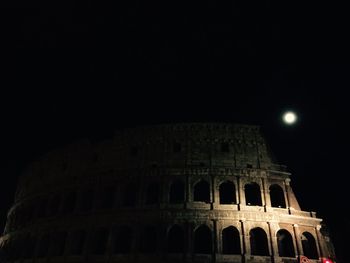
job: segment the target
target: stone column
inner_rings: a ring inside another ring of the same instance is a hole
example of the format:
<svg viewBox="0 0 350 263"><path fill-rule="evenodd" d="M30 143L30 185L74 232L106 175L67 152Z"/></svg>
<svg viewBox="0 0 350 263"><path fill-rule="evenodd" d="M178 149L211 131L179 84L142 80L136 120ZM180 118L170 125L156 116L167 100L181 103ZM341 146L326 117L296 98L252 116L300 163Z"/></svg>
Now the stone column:
<svg viewBox="0 0 350 263"><path fill-rule="evenodd" d="M285 194L286 206L289 210L290 206L290 201L288 188L289 188L290 179L288 178L286 179L285 179L284 183L285 187L284 192Z"/></svg>
<svg viewBox="0 0 350 263"><path fill-rule="evenodd" d="M216 226L216 234L215 232L217 239L216 237L217 241L217 249L216 253L221 254L222 252L222 238L221 234L223 229L223 225L222 224L219 219L219 221L217 221Z"/></svg>
<svg viewBox="0 0 350 263"><path fill-rule="evenodd" d="M213 191L213 198L212 203L213 201L213 207L217 209L220 204L219 187L218 182L219 184L217 177L215 176L212 181L213 183L212 187Z"/></svg>
<svg viewBox="0 0 350 263"><path fill-rule="evenodd" d="M250 256L251 255L250 240L249 232L246 229L246 222L244 220L240 220L241 224L241 231L240 235L241 239L241 244L242 254Z"/></svg>
<svg viewBox="0 0 350 263"><path fill-rule="evenodd" d="M194 240L193 236L194 224L191 222L186 222L187 240L187 253L186 257L189 259L186 261L191 261L193 260L194 252L193 244Z"/></svg>
<svg viewBox="0 0 350 263"><path fill-rule="evenodd" d="M213 220L212 223L213 221L213 228L212 235L213 237L212 248L213 262L216 262L216 255L218 252L218 244L219 242L218 237L219 237L218 233L217 220Z"/></svg>
<svg viewBox="0 0 350 263"><path fill-rule="evenodd" d="M239 204L240 203L239 188L239 184L238 179L236 176L234 180L235 192L235 198L236 204Z"/></svg>
<svg viewBox="0 0 350 263"><path fill-rule="evenodd" d="M301 238L299 228L297 224L293 224L293 227L295 239L295 245L297 250L297 254L300 255L304 255L304 251L303 253Z"/></svg>
<svg viewBox="0 0 350 263"><path fill-rule="evenodd" d="M160 194L159 198L160 208L166 208L169 203L170 184L172 183L173 179L167 176L164 176L165 171L163 171L163 176L161 176L159 181L160 183Z"/></svg>
<svg viewBox="0 0 350 263"><path fill-rule="evenodd" d="M185 208L189 207L189 203L191 202L192 198L191 192L191 188L190 175L188 174L186 174L185 189ZM189 172L188 170L187 172Z"/></svg>
<svg viewBox="0 0 350 263"><path fill-rule="evenodd" d="M275 234L278 227L276 224L276 223L267 222L267 223L269 227L269 235L270 243L269 241L270 251L270 256L271 254L274 258L279 256L277 240L277 236Z"/></svg>
<svg viewBox="0 0 350 263"><path fill-rule="evenodd" d="M243 204L244 207L246 204L245 194L244 187L244 183L242 182L242 178L240 177L239 176L237 180L238 182L238 188L239 202L240 208Z"/></svg>
<svg viewBox="0 0 350 263"><path fill-rule="evenodd" d="M322 234L320 232L321 227L319 224L316 228L315 226L316 241L317 253L318 251L319 258L326 256L324 253L326 251L324 246L325 242L322 239Z"/></svg>
<svg viewBox="0 0 350 263"><path fill-rule="evenodd" d="M212 174L211 170L209 171L210 181L210 198L211 210L213 210L213 206L214 206L218 199L216 199L216 192L217 192L215 188L216 186L215 179L213 175Z"/></svg>
<svg viewBox="0 0 350 263"><path fill-rule="evenodd" d="M108 228L108 233L106 245L106 253L105 251L106 256L108 259L109 262L111 257L112 257L113 251L113 230L112 228Z"/></svg>
<svg viewBox="0 0 350 263"><path fill-rule="evenodd" d="M269 188L267 187L267 183L265 179L263 178L261 178L262 186L261 193L262 191L262 204L264 207L266 212L268 209L268 207L271 207L271 201L270 197Z"/></svg>

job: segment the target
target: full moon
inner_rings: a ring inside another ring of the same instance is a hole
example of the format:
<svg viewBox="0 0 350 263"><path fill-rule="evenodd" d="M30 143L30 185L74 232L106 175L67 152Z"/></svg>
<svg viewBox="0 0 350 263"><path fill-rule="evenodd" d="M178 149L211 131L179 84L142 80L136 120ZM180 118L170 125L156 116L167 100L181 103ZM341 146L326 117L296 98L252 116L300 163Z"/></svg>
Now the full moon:
<svg viewBox="0 0 350 263"><path fill-rule="evenodd" d="M297 119L297 117L295 113L290 111L289 111L283 114L283 120L286 124L290 125L295 123Z"/></svg>

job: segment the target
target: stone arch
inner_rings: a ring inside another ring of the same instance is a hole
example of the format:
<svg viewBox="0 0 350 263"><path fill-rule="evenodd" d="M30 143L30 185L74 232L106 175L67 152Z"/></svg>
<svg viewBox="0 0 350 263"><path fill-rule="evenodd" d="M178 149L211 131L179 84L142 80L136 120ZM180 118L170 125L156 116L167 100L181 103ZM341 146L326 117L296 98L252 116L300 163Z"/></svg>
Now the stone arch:
<svg viewBox="0 0 350 263"><path fill-rule="evenodd" d="M205 254L211 254L212 252L212 232L210 228L206 225L200 225L194 232L194 253Z"/></svg>
<svg viewBox="0 0 350 263"><path fill-rule="evenodd" d="M278 231L276 235L277 237L278 248L279 256L282 257L295 257L295 252L294 248L292 235L286 230L284 229L282 229Z"/></svg>
<svg viewBox="0 0 350 263"><path fill-rule="evenodd" d="M81 230L75 230L71 233L70 238L70 245L68 254L71 255L81 255L84 251L84 247L86 242L87 236L87 234L85 230L79 229Z"/></svg>
<svg viewBox="0 0 350 263"><path fill-rule="evenodd" d="M127 254L131 252L132 244L132 239L133 235L132 228L129 226L123 225L125 226L120 226L113 234L113 253L116 254Z"/></svg>
<svg viewBox="0 0 350 263"><path fill-rule="evenodd" d="M152 226L145 226L142 231L141 234L140 252L146 254L151 254L156 252L157 246L157 232L156 227Z"/></svg>
<svg viewBox="0 0 350 263"><path fill-rule="evenodd" d="M123 206L128 207L134 207L136 206L138 194L139 188L137 184L133 182L131 182L126 185L126 186L123 193Z"/></svg>
<svg viewBox="0 0 350 263"><path fill-rule="evenodd" d="M281 186L277 184L274 184L269 187L270 192L271 206L274 207L286 208L286 204L285 199L284 192Z"/></svg>
<svg viewBox="0 0 350 263"><path fill-rule="evenodd" d="M84 189L80 192L79 209L79 210L84 211L88 211L92 210L93 206L95 193L95 189L91 187Z"/></svg>
<svg viewBox="0 0 350 263"><path fill-rule="evenodd" d="M103 227L97 229L96 230L93 235L93 237L90 242L90 250L91 254L98 255L102 255L106 253L108 237L109 235L109 231L107 228Z"/></svg>
<svg viewBox="0 0 350 263"><path fill-rule="evenodd" d="M185 200L185 185L183 181L179 179L174 181L173 181L170 186L169 198L169 202L172 204L174 204L183 203Z"/></svg>
<svg viewBox="0 0 350 263"><path fill-rule="evenodd" d="M115 201L115 197L116 191L115 186L111 185L107 185L100 188L99 191L97 207L99 209L109 209L113 208Z"/></svg>
<svg viewBox="0 0 350 263"><path fill-rule="evenodd" d="M178 225L174 225L169 229L167 239L167 251L170 253L183 253L185 250L185 235L184 231L182 227Z"/></svg>
<svg viewBox="0 0 350 263"><path fill-rule="evenodd" d="M53 232L53 234L51 236L49 252L49 256L62 256L65 250L66 243L67 237L67 232L63 231L59 231L61 232Z"/></svg>
<svg viewBox="0 0 350 263"><path fill-rule="evenodd" d="M247 205L262 206L262 201L260 187L258 183L252 182L253 183L249 183L245 184L245 193L246 203Z"/></svg>
<svg viewBox="0 0 350 263"><path fill-rule="evenodd" d="M219 194L220 204L235 204L236 202L236 195L235 186L233 182L231 181L224 181L226 182L222 182L219 187Z"/></svg>
<svg viewBox="0 0 350 263"><path fill-rule="evenodd" d="M61 199L62 199L60 194L58 193L53 195L49 202L48 212L48 216L56 216L59 212L60 207L61 203Z"/></svg>
<svg viewBox="0 0 350 263"><path fill-rule="evenodd" d="M45 213L47 213L46 209L48 205L48 201L49 199L44 196L42 196L38 198L38 200L36 208L36 215L38 218L42 218L46 216L47 214Z"/></svg>
<svg viewBox="0 0 350 263"><path fill-rule="evenodd" d="M147 186L146 193L146 204L152 205L150 204L155 204L159 203L159 199L160 191L159 183L157 182L152 182Z"/></svg>
<svg viewBox="0 0 350 263"><path fill-rule="evenodd" d="M222 232L222 253L225 254L241 254L241 250L240 239L239 231L235 227L231 226L224 228Z"/></svg>
<svg viewBox="0 0 350 263"><path fill-rule="evenodd" d="M25 246L24 247L24 258L27 259L32 258L34 254L35 250L36 243L37 241L35 236L32 236L28 234L25 238L24 241ZM1 247L0 250L1 252ZM1 259L1 254L0 257Z"/></svg>
<svg viewBox="0 0 350 263"><path fill-rule="evenodd" d="M64 198L63 202L62 213L65 214L71 213L75 210L76 204L77 194L75 190L71 190L73 191L68 192Z"/></svg>
<svg viewBox="0 0 350 263"><path fill-rule="evenodd" d="M249 233L250 235L250 241L251 251L251 255L267 256L269 255L268 240L266 232L261 228L260 227L256 227L256 228L251 229Z"/></svg>
<svg viewBox="0 0 350 263"><path fill-rule="evenodd" d="M305 256L311 259L318 259L318 253L316 243L314 236L310 233L306 231L302 233L301 238L302 245L303 251Z"/></svg>
<svg viewBox="0 0 350 263"><path fill-rule="evenodd" d="M209 203L210 201L210 186L208 182L206 180L202 179L201 180L197 182L194 186L194 190L193 199L195 201L199 201Z"/></svg>
<svg viewBox="0 0 350 263"><path fill-rule="evenodd" d="M49 247L50 243L50 235L48 234L44 234L40 239L37 245L36 252L36 256L40 258L45 258L48 254Z"/></svg>

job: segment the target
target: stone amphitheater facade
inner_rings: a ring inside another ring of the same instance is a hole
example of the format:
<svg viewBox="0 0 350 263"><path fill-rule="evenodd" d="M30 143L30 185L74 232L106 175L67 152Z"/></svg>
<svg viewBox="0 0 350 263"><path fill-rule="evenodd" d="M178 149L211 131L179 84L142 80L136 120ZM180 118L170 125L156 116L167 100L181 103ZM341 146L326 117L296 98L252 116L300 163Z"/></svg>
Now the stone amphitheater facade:
<svg viewBox="0 0 350 263"><path fill-rule="evenodd" d="M3 262L175 262L299 262L300 255L308 257L310 262L322 262L323 258L333 258L334 254L330 240L322 230L322 219L316 217L316 213L301 210L290 184L290 175L284 166L276 164L264 138L258 126L219 123L189 123L160 125L127 129L117 131L112 139L98 142L80 141L48 153L29 165L20 177L14 203L8 213L7 224L0 240Z"/></svg>

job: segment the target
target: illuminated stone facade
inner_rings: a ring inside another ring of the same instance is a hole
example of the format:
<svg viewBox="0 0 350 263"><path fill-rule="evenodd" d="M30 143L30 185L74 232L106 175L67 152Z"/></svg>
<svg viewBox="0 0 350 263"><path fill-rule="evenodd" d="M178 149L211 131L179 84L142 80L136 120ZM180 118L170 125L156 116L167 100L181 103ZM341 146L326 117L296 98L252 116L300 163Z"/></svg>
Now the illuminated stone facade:
<svg viewBox="0 0 350 263"><path fill-rule="evenodd" d="M20 177L14 203L8 214L7 223L0 244L4 262L194 262L298 262L298 255L305 255L313 262L321 262L322 257L334 257L331 243L322 230L320 218L313 212L302 211L290 185L290 175L284 166L275 164L258 126L227 124L193 124L162 125L121 130L116 133L113 139L101 142L82 141L51 152L29 166Z"/></svg>

